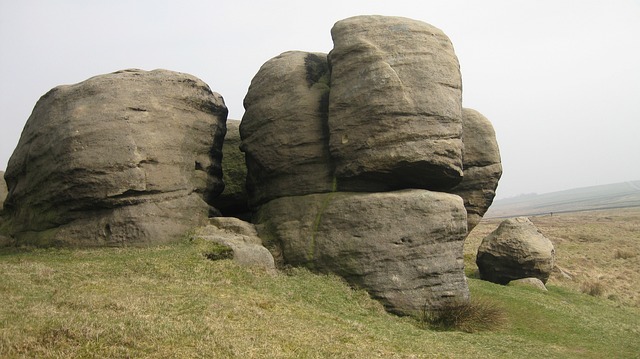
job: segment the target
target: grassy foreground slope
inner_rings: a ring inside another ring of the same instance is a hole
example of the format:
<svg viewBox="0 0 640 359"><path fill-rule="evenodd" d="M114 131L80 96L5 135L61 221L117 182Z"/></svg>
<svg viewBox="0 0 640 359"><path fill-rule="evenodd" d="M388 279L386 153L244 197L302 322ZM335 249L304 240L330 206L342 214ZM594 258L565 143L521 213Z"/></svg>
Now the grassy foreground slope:
<svg viewBox="0 0 640 359"><path fill-rule="evenodd" d="M525 288L500 286L473 279L469 280L472 296L489 300L506 313L507 321L501 329L474 333L448 332L420 329L415 319L389 315L363 291L351 289L338 277L313 274L303 269L292 269L275 275L239 267L229 260L209 261L204 256L209 249L205 242L185 242L154 248L111 248L80 250L40 249L30 250L0 249L0 357L134 357L157 358L175 357L208 358L489 358L571 358L634 357L640 353L640 312L637 308L621 306L609 300L551 286L547 294Z"/></svg>

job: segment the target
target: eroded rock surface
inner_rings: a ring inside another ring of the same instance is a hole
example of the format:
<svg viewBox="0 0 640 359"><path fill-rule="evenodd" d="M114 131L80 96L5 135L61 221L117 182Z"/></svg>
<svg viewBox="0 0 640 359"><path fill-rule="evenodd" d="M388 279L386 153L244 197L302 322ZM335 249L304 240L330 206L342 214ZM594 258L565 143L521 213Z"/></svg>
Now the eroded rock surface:
<svg viewBox="0 0 640 359"><path fill-rule="evenodd" d="M352 285L367 289L372 296L382 302L389 311L400 314L416 314L426 305L436 308L448 302L463 301L468 298L468 291L463 269L462 247L466 233L466 214L461 198L454 195L423 190L406 190L401 191L378 193L353 193L343 192L279 198L261 206L257 218L257 230L270 249L275 248L276 258L281 262L293 265L301 265L322 272L339 274Z"/></svg>
<svg viewBox="0 0 640 359"><path fill-rule="evenodd" d="M479 248L476 260L479 270L481 279L504 285L513 280L532 277L546 283L553 269L555 261L555 250L553 245L535 226L528 218L524 217L506 219L502 222L496 230L484 238Z"/></svg>
<svg viewBox="0 0 640 359"><path fill-rule="evenodd" d="M273 255L262 245L262 241L258 236L256 229L252 224L233 217L215 217L209 219L209 224L196 230L193 237L210 241L231 248L232 252L231 258L236 262L245 266L262 268L267 271L275 273L275 265Z"/></svg>
<svg viewBox="0 0 640 359"><path fill-rule="evenodd" d="M247 185L250 203L254 207L279 197L331 191L333 183L328 148L328 134L326 126L329 77L326 54L293 51L284 53L266 62L254 77L244 101L246 111L240 126L240 133L248 170Z"/></svg>
<svg viewBox="0 0 640 359"><path fill-rule="evenodd" d="M468 231L472 230L481 220L493 201L498 182L502 174L501 158L494 130L490 121L476 110L464 108L463 113L463 141L464 145L463 158L464 176L462 182L449 191L462 197L464 201L468 219Z"/></svg>
<svg viewBox="0 0 640 359"><path fill-rule="evenodd" d="M444 33L431 25L405 18L377 16L358 16L337 22L331 32L335 46L328 56L316 53L286 52L265 63L253 80L245 101L246 110L240 129L248 170L247 182L250 207L257 212L254 219L260 234L279 264L306 266L314 270L338 274L354 285L364 288L395 314L416 314L426 306L433 309L469 299L462 264L462 243L467 234L467 225L474 225L491 202L499 174L499 156L482 146L483 136L494 136L491 127L473 117L469 121L468 141L467 158L463 157L464 142L460 68L451 43ZM485 143L495 145L494 137ZM464 183L463 174L470 178Z"/></svg>
<svg viewBox="0 0 640 359"><path fill-rule="evenodd" d="M459 64L450 41L442 31L426 23L405 18L380 16L357 16L336 22L331 31L334 47L329 56L331 67L331 89L329 99L330 152L335 161L335 172L340 190L374 191L409 188L440 190L451 188L462 180L462 133L461 78Z"/></svg>
<svg viewBox="0 0 640 359"><path fill-rule="evenodd" d="M9 193L4 205L10 216L10 234L20 243L51 245L56 243L93 246L161 242L178 239L187 230L207 220L210 201L222 191L221 150L227 112L223 99L200 80L190 75L163 70L126 70L94 77L77 84L55 87L39 100L26 124L19 142L8 164L6 177Z"/></svg>
<svg viewBox="0 0 640 359"><path fill-rule="evenodd" d="M379 16L359 16L337 22L331 32L335 45L330 54L290 51L265 62L252 81L244 102L246 111L240 124L230 121L223 159L228 187L222 196L221 150L227 112L221 97L193 76L165 71L128 70L96 77L76 85L58 87L41 98L29 120L7 170L9 193L6 203L10 233L19 243L101 245L158 242L175 239L194 227L209 223L195 234L219 245L224 256L231 250L236 261L273 270L274 257L279 264L304 266L322 272L339 274L354 286L363 287L395 314L418 314L427 306L434 309L468 300L469 295L463 270L462 243L470 228L477 222L491 202L501 170L493 131L479 114L462 110L460 68L451 43L440 29L412 19ZM241 217L251 211L259 233L271 253L262 246L253 226L236 218L216 217L207 222L207 214Z"/></svg>

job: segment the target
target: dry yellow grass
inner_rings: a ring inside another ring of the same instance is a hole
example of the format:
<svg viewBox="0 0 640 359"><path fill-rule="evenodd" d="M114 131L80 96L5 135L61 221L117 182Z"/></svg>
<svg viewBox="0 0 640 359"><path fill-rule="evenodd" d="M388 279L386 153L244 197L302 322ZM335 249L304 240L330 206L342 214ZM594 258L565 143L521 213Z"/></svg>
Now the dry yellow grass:
<svg viewBox="0 0 640 359"><path fill-rule="evenodd" d="M556 269L548 281L551 284L577 291L589 292L609 299L621 304L640 307L640 232L640 208L630 208L577 212L529 217L541 232L552 241L556 250ZM477 249L483 238L494 230L503 219L484 219L470 234L465 244L465 261L468 275L477 270L475 259Z"/></svg>

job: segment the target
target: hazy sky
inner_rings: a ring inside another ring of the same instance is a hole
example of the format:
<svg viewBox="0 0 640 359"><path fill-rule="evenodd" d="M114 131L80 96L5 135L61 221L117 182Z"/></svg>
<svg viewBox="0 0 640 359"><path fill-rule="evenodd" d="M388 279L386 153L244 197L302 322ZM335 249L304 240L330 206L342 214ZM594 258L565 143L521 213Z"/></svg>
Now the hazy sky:
<svg viewBox="0 0 640 359"><path fill-rule="evenodd" d="M265 61L287 50L330 52L332 45L330 30L334 22L347 17L364 14L403 16L425 21L443 30L451 39L460 62L463 81L463 106L477 109L493 122L501 150L504 172L498 188L498 198L533 192L542 193L578 187L640 179L640 0L564 0L374 1L326 0L314 2L286 0L273 1L119 0L0 0L0 170L5 168L26 121L39 97L55 86L80 82L92 76L129 68L153 69L162 68L189 73L202 79L223 96L230 112L229 118L240 119L243 113L242 101L252 78Z"/></svg>

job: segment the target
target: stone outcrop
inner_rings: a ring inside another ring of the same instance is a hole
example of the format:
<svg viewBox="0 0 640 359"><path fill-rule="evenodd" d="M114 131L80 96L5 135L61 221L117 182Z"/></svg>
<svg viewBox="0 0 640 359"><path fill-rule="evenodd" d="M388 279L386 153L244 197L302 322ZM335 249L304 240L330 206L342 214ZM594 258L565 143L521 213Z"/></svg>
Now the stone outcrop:
<svg viewBox="0 0 640 359"><path fill-rule="evenodd" d="M326 128L327 106L329 76L326 54L294 51L284 53L266 62L254 77L244 100L245 112L240 128L242 148L246 155L246 163L248 171L247 182L250 203L254 207L273 199L286 196L332 191L332 175L327 144L329 135Z"/></svg>
<svg viewBox="0 0 640 359"><path fill-rule="evenodd" d="M402 17L358 16L337 22L331 31L335 46L329 54L295 51L284 53L266 62L254 77L244 100L245 112L241 123L231 121L225 126L227 111L222 98L194 76L161 70L151 71L127 70L92 78L79 84L57 87L39 99L6 170L8 194L5 204L8 221L2 225L17 244L119 245L170 241L199 226L194 236L212 243L211 259L230 256L240 263L274 270L274 257L279 264L305 266L320 272L338 274L355 286L364 288L394 313L409 315L466 301L470 297L463 270L462 243L491 203L502 168L491 124L477 112L462 109L462 88L459 64L447 35L431 25ZM253 212L256 229L237 218L246 218ZM216 217L207 221L207 215L239 217Z"/></svg>
<svg viewBox="0 0 640 359"><path fill-rule="evenodd" d="M513 280L531 277L536 278L546 283L553 269L555 260L555 250L553 245L535 226L527 217L519 217L505 220L492 233L485 237L479 247L476 262L478 266L481 279L504 285Z"/></svg>
<svg viewBox="0 0 640 359"><path fill-rule="evenodd" d="M77 84L55 87L39 100L26 124L17 147L10 160L5 175L9 191L5 204L9 217L9 233L20 244L52 245L58 243L73 245L119 245L170 241L180 237L189 229L206 221L212 199L222 191L221 150L227 112L223 99L200 80L190 75L163 70L149 71L125 70L110 74L97 76Z"/></svg>
<svg viewBox="0 0 640 359"><path fill-rule="evenodd" d="M270 272L275 272L275 268L274 259L271 253L262 245L262 241L258 236L256 229L252 224L233 217L215 217L209 219L209 224L203 227L197 228L192 238L194 239L198 238L213 242L231 249L231 259L241 265L260 268Z"/></svg>
<svg viewBox="0 0 640 359"><path fill-rule="evenodd" d="M439 190L449 189L462 181L462 133L461 78L459 64L450 41L442 31L426 23L399 17L371 16L357 16L337 22L331 30L334 46L329 55L331 66L331 89L329 99L330 152L335 162L335 172L340 190L373 191L408 188Z"/></svg>
<svg viewBox="0 0 640 359"><path fill-rule="evenodd" d="M478 224L492 203L499 180L502 174L501 158L493 127L490 121L476 110L463 108L463 141L464 145L463 158L464 176L462 182L449 192L460 195L464 200L468 218L468 228L469 232Z"/></svg>
<svg viewBox="0 0 640 359"><path fill-rule="evenodd" d="M247 219L250 217L250 210L248 206L248 198L246 188L246 179L247 173L244 154L240 150L241 141L239 131L240 120L227 120L226 125L227 130L222 149L223 154L222 163L223 178L225 185L224 191L217 197L213 199L213 206L220 211L223 216L232 216Z"/></svg>
<svg viewBox="0 0 640 359"><path fill-rule="evenodd" d="M371 193L357 193L339 192L278 198L260 207L257 217L257 228L267 247L274 249L279 260L292 265L301 265L321 272L338 274L357 287L366 288L373 297L381 301L389 311L400 314L417 314L426 304L436 307L443 305L448 301L465 300L469 296L463 269L462 247L466 233L466 218L464 206L459 196L424 190L405 190L391 192Z"/></svg>
<svg viewBox="0 0 640 359"><path fill-rule="evenodd" d="M482 146L483 136L494 136L491 127L471 116L468 122L471 133L467 137L467 157L463 152L465 145L460 68L450 41L439 29L424 23L404 18L377 16L359 16L337 22L331 32L335 44L328 56L320 53L286 52L268 61L258 71L245 98L246 111L240 126L241 148L246 154L248 196L259 234L280 264L305 266L317 271L338 274L355 286L362 287L382 302L389 311L401 314L416 314L426 306L435 309L467 300L469 295L463 271L462 244L467 234L467 210L473 216L469 223L474 225L490 203L500 173L493 173L490 180L481 177L490 172L484 168L500 161ZM493 146L495 139L491 138L485 142ZM469 180L464 183L463 176L468 172Z"/></svg>

